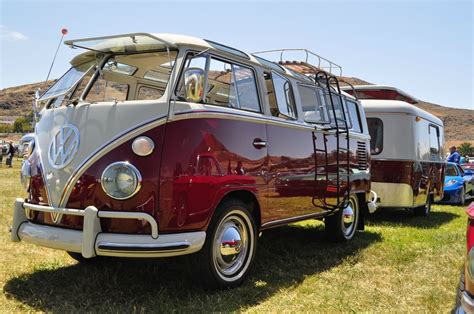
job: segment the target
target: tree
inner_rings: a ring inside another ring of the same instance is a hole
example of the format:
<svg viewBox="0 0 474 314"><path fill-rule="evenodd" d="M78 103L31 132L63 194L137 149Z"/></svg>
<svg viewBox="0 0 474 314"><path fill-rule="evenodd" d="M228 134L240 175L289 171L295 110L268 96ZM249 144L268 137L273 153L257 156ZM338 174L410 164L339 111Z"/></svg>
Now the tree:
<svg viewBox="0 0 474 314"><path fill-rule="evenodd" d="M459 153L463 156L467 156L465 155L472 156L474 155L474 148L471 143L467 142L465 142L459 145Z"/></svg>
<svg viewBox="0 0 474 314"><path fill-rule="evenodd" d="M29 117L19 117L14 121L13 128L13 132L20 133L30 132L32 128L31 125L31 121L27 118Z"/></svg>

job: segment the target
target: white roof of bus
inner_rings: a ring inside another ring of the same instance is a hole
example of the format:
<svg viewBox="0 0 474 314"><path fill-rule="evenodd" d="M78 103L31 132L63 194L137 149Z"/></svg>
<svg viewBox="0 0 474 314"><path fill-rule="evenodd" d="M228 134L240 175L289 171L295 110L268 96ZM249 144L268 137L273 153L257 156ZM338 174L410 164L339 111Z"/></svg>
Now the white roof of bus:
<svg viewBox="0 0 474 314"><path fill-rule="evenodd" d="M230 52L232 50L246 55L246 59L264 67L269 67L264 64L258 59L251 54L230 46L226 47L230 50L222 50L212 45L212 42L199 38L185 35L162 33L148 33L150 35L167 43L172 46L181 47L194 47L200 50L211 50L223 52L233 56L242 58L242 55ZM298 79L297 73L295 73L275 63L267 61L274 64L274 69L279 69L280 72L289 75ZM106 47L113 47L114 44L119 45L121 44L120 38L109 38ZM74 57L71 61L73 65L76 60L81 60L81 57L91 54L87 51ZM78 39L65 41L65 44L69 45L72 43L73 47L75 42L78 42L88 40L88 38ZM299 76L300 80L305 80L304 75ZM91 40L102 38L100 36L95 38L89 38ZM226 46L223 44L215 42L215 44L222 46ZM134 34L125 34L122 36L129 36ZM310 78L306 78L307 82L311 82ZM147 33L137 33L138 34L147 35ZM118 37L122 35L117 35Z"/></svg>
<svg viewBox="0 0 474 314"><path fill-rule="evenodd" d="M441 126L444 125L441 119L415 106L416 105L409 104L403 101L393 100L386 100L366 99L362 99L358 101L360 101L368 117L370 113L380 114L393 113L400 113L418 116Z"/></svg>

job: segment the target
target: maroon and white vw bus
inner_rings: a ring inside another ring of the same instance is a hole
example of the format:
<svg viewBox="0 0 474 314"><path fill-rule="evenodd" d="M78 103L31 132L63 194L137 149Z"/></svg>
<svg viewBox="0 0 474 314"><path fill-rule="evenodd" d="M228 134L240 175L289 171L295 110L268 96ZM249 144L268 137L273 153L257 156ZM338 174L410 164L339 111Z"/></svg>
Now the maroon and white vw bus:
<svg viewBox="0 0 474 314"><path fill-rule="evenodd" d="M267 229L306 219L324 219L328 233L333 240L343 241L353 239L357 229L362 229L370 198L369 137L364 111L353 97L339 90L337 79L329 73L315 70L312 77L299 74L278 64L211 41L177 35L136 33L125 35L67 41L66 45L87 50L70 61L72 67L38 99L41 117L36 126L33 152L22 168L22 181L29 197L15 202L12 239L66 251L78 261L100 256L139 257L164 257L195 253L197 273L205 278L204 282L215 287L235 286L241 282L249 270L255 255L259 233Z"/></svg>

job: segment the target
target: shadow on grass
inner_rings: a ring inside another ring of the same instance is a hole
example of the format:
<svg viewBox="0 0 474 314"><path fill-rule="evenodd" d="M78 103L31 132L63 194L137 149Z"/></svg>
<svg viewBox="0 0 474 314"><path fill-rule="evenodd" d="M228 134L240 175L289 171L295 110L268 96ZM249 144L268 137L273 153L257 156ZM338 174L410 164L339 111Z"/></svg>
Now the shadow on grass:
<svg viewBox="0 0 474 314"><path fill-rule="evenodd" d="M194 284L191 274L193 270L192 257L183 257L151 260L103 259L93 263L61 267L50 265L39 267L34 273L27 273L9 280L4 287L4 292L8 298L14 298L36 310L49 311L105 311L109 312L154 311L237 311L260 303L284 288L298 286L308 275L315 275L338 265L347 259L351 262L356 262L360 251L381 240L381 235L367 231L358 233L352 242L340 244L329 243L325 238L322 226L314 227L288 226L267 231L261 236L253 270L243 285L235 289L219 291L205 291Z"/></svg>
<svg viewBox="0 0 474 314"><path fill-rule="evenodd" d="M404 209L383 208L378 210L373 214L369 215L366 220L367 225L376 225L397 226L402 225L425 229L432 228L436 228L453 220L461 215L453 213L440 211L431 211L427 217L421 217L415 216L412 210Z"/></svg>

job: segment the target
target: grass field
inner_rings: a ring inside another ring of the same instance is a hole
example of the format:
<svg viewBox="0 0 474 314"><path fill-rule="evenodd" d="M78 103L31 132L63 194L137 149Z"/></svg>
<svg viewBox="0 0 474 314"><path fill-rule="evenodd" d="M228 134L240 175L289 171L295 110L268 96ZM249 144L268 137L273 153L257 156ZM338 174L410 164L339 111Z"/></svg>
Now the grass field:
<svg viewBox="0 0 474 314"><path fill-rule="evenodd" d="M10 243L8 230L12 219L11 208L15 198L25 195L18 182L19 165L17 161L14 169L0 168L0 195L2 252L0 256L2 294L0 298L0 311L5 312L32 311L90 311L95 312L196 311L200 312L219 311L277 312L284 311L359 311L448 312L454 307L456 291L464 256L466 216L462 207L435 205L429 218L413 217L411 212L401 210L377 213L369 219L366 230L357 234L354 241L344 244L330 244L325 239L321 222L310 221L264 232L259 242L258 252L252 273L242 286L236 289L216 292L204 291L192 282L190 274L193 270L192 261L185 257L153 260L104 259L88 265L79 265L64 253L23 243Z"/></svg>

